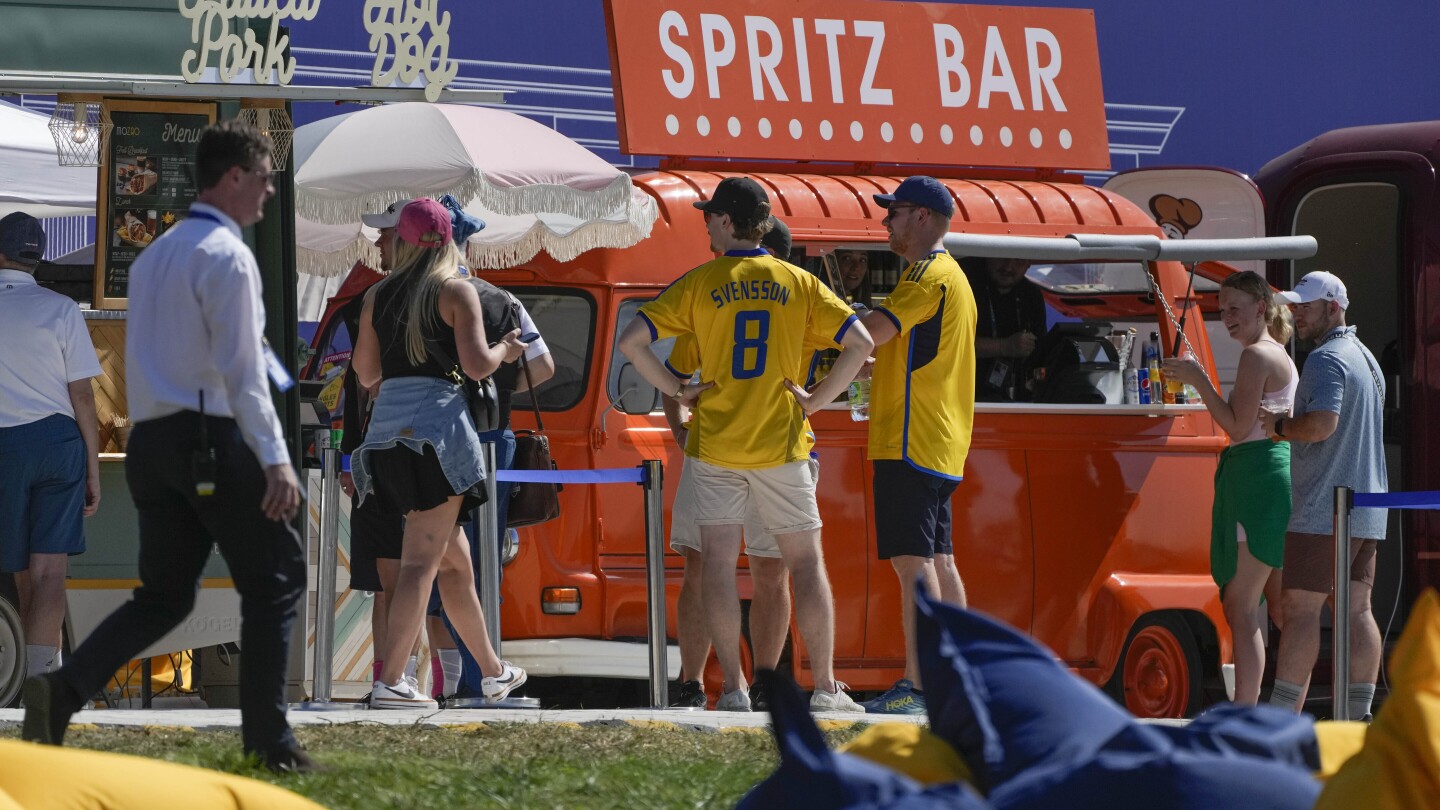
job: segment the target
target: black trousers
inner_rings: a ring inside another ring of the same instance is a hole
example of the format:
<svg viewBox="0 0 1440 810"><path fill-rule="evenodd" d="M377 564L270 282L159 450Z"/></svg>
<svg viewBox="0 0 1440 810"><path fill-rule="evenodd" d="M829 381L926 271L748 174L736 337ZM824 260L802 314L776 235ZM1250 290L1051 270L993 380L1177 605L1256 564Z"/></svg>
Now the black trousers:
<svg viewBox="0 0 1440 810"><path fill-rule="evenodd" d="M192 456L200 446L200 415L194 412L136 423L129 442L125 473L140 519L139 585L130 600L108 617L66 661L59 675L82 700L100 691L120 667L183 621L194 606L202 572L214 546L218 546L242 601L240 692L243 743L246 753L277 754L296 744L286 719L285 672L296 606L306 587L306 569L299 535L291 525L266 519L260 508L266 484L260 462L244 442L234 419L204 416L209 443L216 453L216 488L213 496L197 497Z"/></svg>

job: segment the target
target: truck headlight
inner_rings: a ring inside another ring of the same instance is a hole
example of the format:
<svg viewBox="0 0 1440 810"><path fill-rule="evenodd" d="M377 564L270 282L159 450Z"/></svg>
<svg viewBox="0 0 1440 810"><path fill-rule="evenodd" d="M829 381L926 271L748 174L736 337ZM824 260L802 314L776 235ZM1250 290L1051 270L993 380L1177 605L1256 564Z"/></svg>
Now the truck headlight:
<svg viewBox="0 0 1440 810"><path fill-rule="evenodd" d="M502 566L509 564L517 557L520 545L520 541L517 529L512 528L508 528L504 535L501 546L501 560Z"/></svg>

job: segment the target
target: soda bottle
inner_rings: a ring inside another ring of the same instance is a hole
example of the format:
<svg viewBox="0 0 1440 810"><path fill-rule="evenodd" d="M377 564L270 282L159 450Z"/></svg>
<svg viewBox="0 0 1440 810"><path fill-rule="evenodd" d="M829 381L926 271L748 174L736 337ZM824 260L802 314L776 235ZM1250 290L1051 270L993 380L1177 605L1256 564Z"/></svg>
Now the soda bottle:
<svg viewBox="0 0 1440 810"><path fill-rule="evenodd" d="M868 415L870 392L870 378L856 379L851 382L848 389L848 402L852 421L868 421Z"/></svg>
<svg viewBox="0 0 1440 810"><path fill-rule="evenodd" d="M1149 376L1150 399L1152 404L1161 405L1165 403L1165 384L1160 365L1160 345L1158 332L1152 331L1150 335L1150 339L1145 348L1145 357L1148 368Z"/></svg>

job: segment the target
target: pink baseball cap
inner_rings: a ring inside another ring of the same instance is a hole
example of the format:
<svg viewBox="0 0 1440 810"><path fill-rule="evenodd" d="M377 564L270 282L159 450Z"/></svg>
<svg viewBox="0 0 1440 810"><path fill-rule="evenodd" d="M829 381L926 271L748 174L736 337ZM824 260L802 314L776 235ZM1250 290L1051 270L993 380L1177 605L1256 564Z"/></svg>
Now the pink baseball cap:
<svg viewBox="0 0 1440 810"><path fill-rule="evenodd" d="M398 236L408 243L425 248L438 248L450 243L452 231L450 212L441 204L435 200L426 198L414 201L405 206L400 215L397 228ZM434 237L426 238L428 234L434 233Z"/></svg>

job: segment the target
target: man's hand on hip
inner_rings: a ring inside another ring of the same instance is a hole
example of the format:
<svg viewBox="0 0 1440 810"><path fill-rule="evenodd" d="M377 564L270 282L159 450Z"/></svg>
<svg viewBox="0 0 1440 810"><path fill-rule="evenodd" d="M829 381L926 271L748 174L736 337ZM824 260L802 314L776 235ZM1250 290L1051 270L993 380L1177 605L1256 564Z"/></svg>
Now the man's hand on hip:
<svg viewBox="0 0 1440 810"><path fill-rule="evenodd" d="M287 522L294 518L300 501L300 495L297 476L289 463L282 463L265 467L266 489L261 506L263 512L268 519Z"/></svg>

